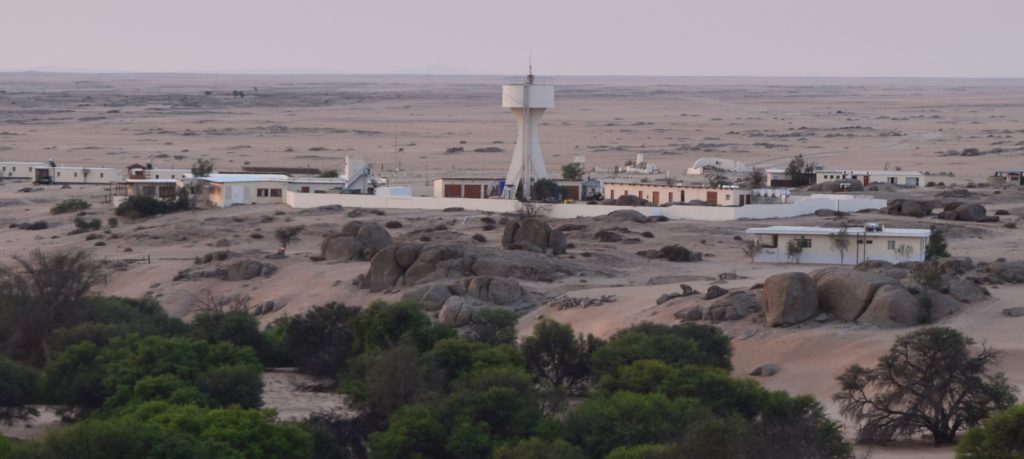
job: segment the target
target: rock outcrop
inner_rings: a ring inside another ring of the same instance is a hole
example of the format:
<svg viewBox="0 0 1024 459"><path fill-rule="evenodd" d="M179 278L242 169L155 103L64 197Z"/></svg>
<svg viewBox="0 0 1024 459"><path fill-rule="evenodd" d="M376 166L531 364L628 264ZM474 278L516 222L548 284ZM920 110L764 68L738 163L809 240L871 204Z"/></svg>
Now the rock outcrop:
<svg viewBox="0 0 1024 459"><path fill-rule="evenodd" d="M986 271L992 274L999 280L1009 283L1024 283L1024 261L999 261L990 263L986 267Z"/></svg>
<svg viewBox="0 0 1024 459"><path fill-rule="evenodd" d="M808 275L804 273L793 272L774 275L765 280L762 294L766 321L768 326L785 326L799 323L808 320L819 313L819 302L817 288L813 279Z"/></svg>
<svg viewBox="0 0 1024 459"><path fill-rule="evenodd" d="M427 244L413 243L398 243L380 251L372 258L369 271L358 280L358 286L376 292L384 291L397 287L418 285L446 279L470 276L486 276L538 281L552 281L563 276L586 270L576 263L528 251L504 251L485 247L438 243Z"/></svg>
<svg viewBox="0 0 1024 459"><path fill-rule="evenodd" d="M978 221L982 219L986 216L987 211L985 207L979 204L955 204L947 206L945 210L937 216L941 219L963 221Z"/></svg>
<svg viewBox="0 0 1024 459"><path fill-rule="evenodd" d="M673 245L665 246L657 250L646 250L636 253L644 258L653 259L662 259L673 262L691 262L702 261L703 258L701 252L692 251L679 245Z"/></svg>
<svg viewBox="0 0 1024 459"><path fill-rule="evenodd" d="M502 238L502 248L513 250L525 250L544 253L561 254L566 252L567 244L566 237L562 231L551 228L548 222L540 218L531 217L508 223L505 228Z"/></svg>
<svg viewBox="0 0 1024 459"><path fill-rule="evenodd" d="M639 223L646 223L648 218L638 211L630 209L619 209L599 218L606 221L630 222ZM627 196L629 195L619 198L635 198L635 196ZM618 204L621 205L642 205L640 204Z"/></svg>
<svg viewBox="0 0 1024 459"><path fill-rule="evenodd" d="M708 305L703 307L703 319L710 321L723 321L738 320L743 318L750 314L759 312L761 309L761 299L758 293L747 290L734 290L718 298Z"/></svg>
<svg viewBox="0 0 1024 459"><path fill-rule="evenodd" d="M372 222L351 221L342 227L341 231L337 233L330 233L325 236L321 246L321 256L328 260L355 261L372 259L377 252L393 244L393 240L390 234L382 225Z"/></svg>
<svg viewBox="0 0 1024 459"><path fill-rule="evenodd" d="M883 285L898 285L897 280L876 273L840 268L826 268L810 273L817 287L820 307L822 312L828 313L841 320L848 321L854 321L864 312L870 303L876 291Z"/></svg>
<svg viewBox="0 0 1024 459"><path fill-rule="evenodd" d="M909 293L907 289L898 285L886 284L880 286L871 298L871 302L863 313L858 318L858 322L886 327L896 327L916 325L924 320L919 300Z"/></svg>
<svg viewBox="0 0 1024 459"><path fill-rule="evenodd" d="M214 278L229 281L239 281L248 280L259 277L270 277L277 271L277 267L273 265L254 260L244 259L222 266L218 266L207 268L195 267L179 271L174 278L174 280L192 280L202 278Z"/></svg>

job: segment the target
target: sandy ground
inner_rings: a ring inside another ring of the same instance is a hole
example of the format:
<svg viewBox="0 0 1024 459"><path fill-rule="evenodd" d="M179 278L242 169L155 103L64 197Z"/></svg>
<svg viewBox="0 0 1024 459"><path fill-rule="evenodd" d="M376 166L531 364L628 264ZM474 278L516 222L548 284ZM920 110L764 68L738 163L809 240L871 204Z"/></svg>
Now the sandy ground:
<svg viewBox="0 0 1024 459"><path fill-rule="evenodd" d="M0 158L118 166L150 158L160 166L186 167L198 157L213 158L221 169L241 168L242 164L339 167L345 154L361 155L392 171L396 138L403 170L391 179L425 192L427 179L450 170L503 176L515 136L513 117L499 107L500 79L477 77L241 77L4 74L0 84ZM551 173L575 155L586 155L588 167L612 167L640 153L676 176L699 157L720 156L754 164L780 166L797 153L831 167L868 168L898 167L956 174L933 179L949 184L983 180L996 167L1022 167L1024 81L982 80L567 78L558 80L557 107L547 113L541 139ZM351 284L370 264L313 262L324 234L353 219L402 222L403 228L391 231L398 240L417 240L425 229L444 223L449 230L429 233L432 240L477 244L470 237L480 232L494 248L500 243L501 229L485 231L478 212L385 211L385 215L293 210L283 206L254 206L180 213L135 222L125 221L90 241L85 234L71 235L73 215L50 216L48 208L63 199L80 196L94 204L87 213L105 221L112 213L102 186L45 187L32 193L17 193L24 183L0 183L0 259L38 248L85 247L122 268L110 271L102 293L128 296L153 295L173 314L187 318L200 291L249 295L254 303L277 300L285 309L261 317L266 322L331 300L360 305L377 299L394 300L401 294L373 295ZM832 218L810 216L779 221L614 223L591 219L559 221L586 225L586 230L568 233L571 259L615 269L616 277L568 277L552 283L525 283L542 297L616 295L617 301L600 306L559 311L540 307L523 316L519 332L527 334L540 316L571 323L579 331L604 336L641 321L676 323L673 313L694 303L691 299L655 306L655 298L686 283L702 291L728 271L741 277L721 284L725 288L746 288L775 273L821 267L751 264L737 239L748 227L770 225L839 225ZM905 330L885 330L853 324L817 323L772 330L748 321L721 325L734 339L736 375L768 362L781 364L783 372L760 381L767 387L814 395L834 414L835 375L852 363L870 364ZM1003 351L1002 366L1013 383L1024 387L1024 320L999 317L1002 307L1019 305L1023 287L992 288L993 299L942 321ZM858 213L846 220L851 226L876 221L895 227L924 227L938 223L947 233L951 252L984 261L1022 258L1024 231L996 224L943 222ZM279 271L269 278L238 282L210 280L173 281L175 274L194 265L193 258L224 249L277 265ZM1011 211L1010 221L1024 214L1020 190L980 188L968 201ZM643 259L635 252L677 243L706 254L703 263L673 263ZM876 458L952 457L952 451L913 443L869 451ZM266 259L277 247L271 236L274 227L301 224L308 227L285 259ZM636 245L595 242L593 232L607 227L626 227L641 240ZM298 412L322 402L298 397L266 402L284 413ZM940 189L876 192L877 197L933 198ZM7 228L11 223L46 220L52 227L37 232ZM936 155L949 149L1004 150L976 157ZM505 149L503 153L473 153L472 149L493 146ZM467 153L444 154L451 146L463 146ZM247 91L244 100L229 95L235 88ZM286 381L271 380L267 387L289 387Z"/></svg>

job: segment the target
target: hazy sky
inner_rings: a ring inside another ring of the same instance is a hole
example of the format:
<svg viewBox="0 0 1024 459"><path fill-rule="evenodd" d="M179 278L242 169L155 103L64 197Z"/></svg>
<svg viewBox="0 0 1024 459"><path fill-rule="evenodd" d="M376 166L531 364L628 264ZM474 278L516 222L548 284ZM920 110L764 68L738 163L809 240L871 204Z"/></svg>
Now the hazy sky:
<svg viewBox="0 0 1024 459"><path fill-rule="evenodd" d="M0 0L0 70L62 70L87 71L281 73L428 73L523 74L530 51L538 75L913 76L1024 77L1024 0L391 0Z"/></svg>

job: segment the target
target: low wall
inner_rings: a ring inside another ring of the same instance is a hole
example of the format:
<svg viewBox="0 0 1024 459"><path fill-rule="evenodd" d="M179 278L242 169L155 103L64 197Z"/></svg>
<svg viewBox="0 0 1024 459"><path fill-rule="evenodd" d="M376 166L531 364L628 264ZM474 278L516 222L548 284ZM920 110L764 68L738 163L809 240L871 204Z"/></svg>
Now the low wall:
<svg viewBox="0 0 1024 459"><path fill-rule="evenodd" d="M742 219L762 219L787 218L811 214L820 209L854 212L864 209L877 209L886 206L885 200L853 195L812 195L791 204L755 204L737 207L683 206L659 207L639 207L579 204L548 204L547 216L557 219L566 219L580 217L597 217L621 209L634 209L647 216L664 216L673 220L683 219L709 221L726 221ZM361 208L440 210L455 207L484 212L513 213L519 210L520 204L515 200L458 198L412 197L340 194L300 193L285 190L284 202L291 207L304 209L332 205Z"/></svg>

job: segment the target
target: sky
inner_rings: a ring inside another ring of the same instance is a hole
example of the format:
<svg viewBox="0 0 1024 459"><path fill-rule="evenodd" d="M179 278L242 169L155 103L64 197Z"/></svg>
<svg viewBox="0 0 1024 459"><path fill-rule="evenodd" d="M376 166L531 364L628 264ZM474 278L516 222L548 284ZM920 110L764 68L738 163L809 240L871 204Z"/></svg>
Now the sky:
<svg viewBox="0 0 1024 459"><path fill-rule="evenodd" d="M537 75L789 76L898 77L1024 77L1024 0L375 0L0 0L0 71L27 71L378 74L409 73L510 75L523 74L531 57Z"/></svg>

